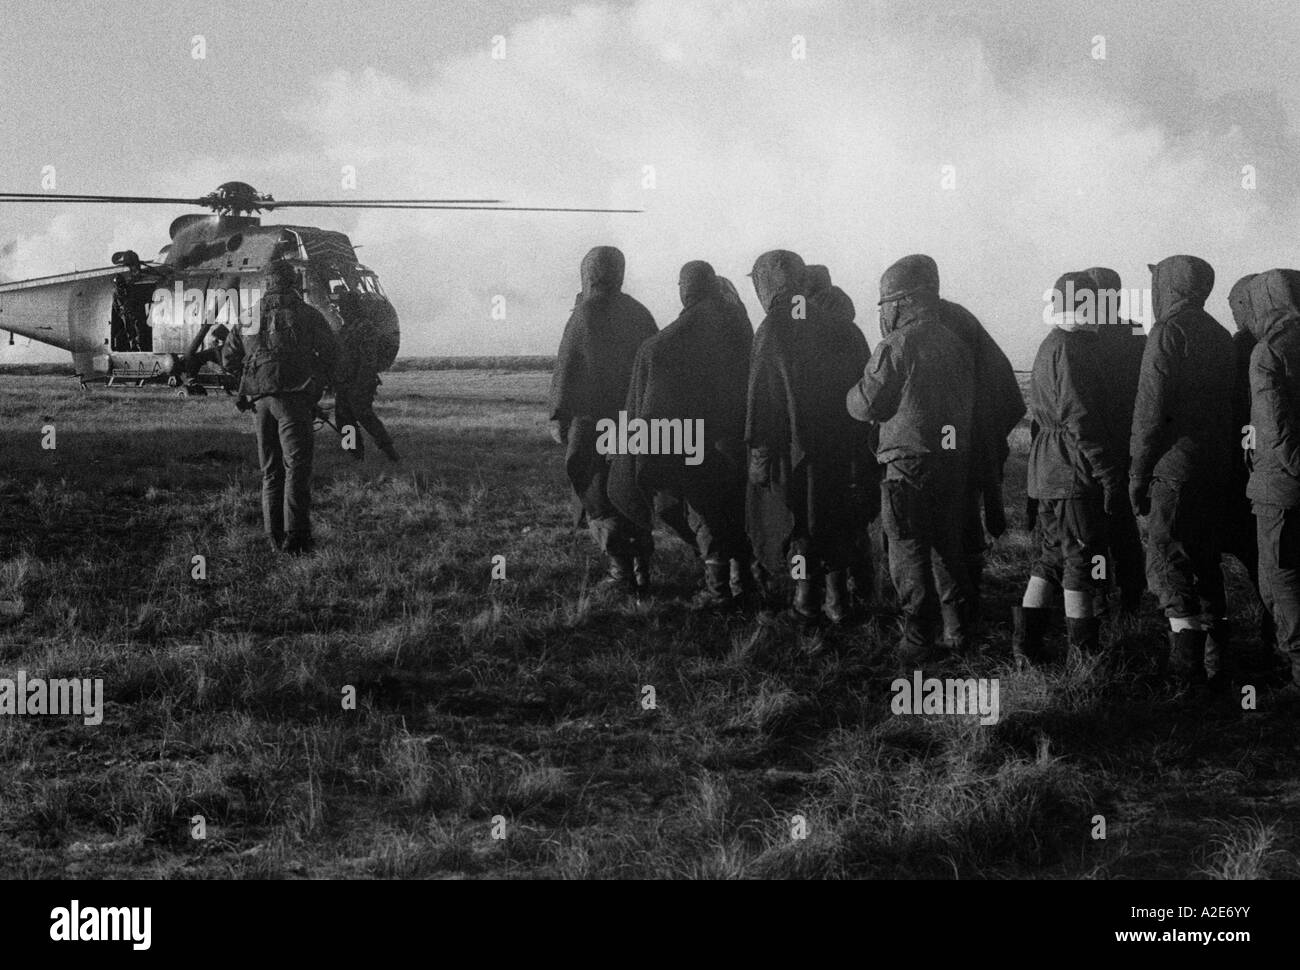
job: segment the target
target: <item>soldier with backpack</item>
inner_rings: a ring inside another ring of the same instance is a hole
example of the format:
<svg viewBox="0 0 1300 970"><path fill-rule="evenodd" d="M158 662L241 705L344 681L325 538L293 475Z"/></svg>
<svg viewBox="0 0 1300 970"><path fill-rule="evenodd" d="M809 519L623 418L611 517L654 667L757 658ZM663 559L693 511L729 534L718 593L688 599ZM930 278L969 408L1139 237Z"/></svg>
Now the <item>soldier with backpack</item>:
<svg viewBox="0 0 1300 970"><path fill-rule="evenodd" d="M297 556L311 551L310 494L313 451L313 414L324 384L336 367L337 343L323 315L303 301L296 269L289 262L279 261L269 265L259 313L252 326L234 328L223 349L223 367L239 381L240 400L253 408L262 478L262 506L265 532L274 547Z"/></svg>

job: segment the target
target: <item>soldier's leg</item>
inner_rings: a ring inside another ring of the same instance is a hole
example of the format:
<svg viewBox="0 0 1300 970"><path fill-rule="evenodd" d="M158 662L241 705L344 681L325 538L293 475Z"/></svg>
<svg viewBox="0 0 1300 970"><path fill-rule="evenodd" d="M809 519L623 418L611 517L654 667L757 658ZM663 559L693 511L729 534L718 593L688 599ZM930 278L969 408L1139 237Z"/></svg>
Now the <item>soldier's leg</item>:
<svg viewBox="0 0 1300 970"><path fill-rule="evenodd" d="M940 605L945 643L950 649L965 650L971 646L976 631L973 622L973 594L967 566L969 562L966 531L969 521L969 506L960 483L939 480L927 502L931 520L931 559L935 586Z"/></svg>
<svg viewBox="0 0 1300 970"><path fill-rule="evenodd" d="M1020 606L1013 608L1013 628L1012 649L1016 664L1021 667L1034 665L1049 659L1044 643L1057 592L1061 588L1064 572L1062 499L1044 499L1038 501L1034 534L1038 544L1038 551Z"/></svg>
<svg viewBox="0 0 1300 970"><path fill-rule="evenodd" d="M1273 617L1276 629L1277 650L1289 661L1293 682L1300 686L1300 510L1286 509L1276 506L1255 505L1258 536L1258 553L1261 590L1265 604Z"/></svg>
<svg viewBox="0 0 1300 970"><path fill-rule="evenodd" d="M964 619L964 625L973 635L982 617L982 584L987 544L982 513L983 499L979 491L969 490L965 496L966 507L963 513L960 529L961 555L968 585L967 615Z"/></svg>
<svg viewBox="0 0 1300 970"><path fill-rule="evenodd" d="M1107 548L1108 521L1104 511L1102 495L1096 493L1079 498L1063 500L1061 508L1063 573L1062 580L1068 640L1070 646L1085 654L1096 653L1100 648L1100 617L1096 614L1099 595L1106 585L1106 573L1098 569L1098 562L1103 563Z"/></svg>
<svg viewBox="0 0 1300 970"><path fill-rule="evenodd" d="M888 479L882 483L882 520L884 533L888 540L889 569L899 600L902 614L898 655L905 663L924 660L932 649L939 612L939 605L931 563L932 536L927 508L929 496L920 495L916 487L901 479Z"/></svg>
<svg viewBox="0 0 1300 970"><path fill-rule="evenodd" d="M361 460L364 456L364 443L354 401L354 389L347 385L336 387L335 394L334 422L340 435L340 443L354 459ZM349 427L351 431L350 441L347 436Z"/></svg>
<svg viewBox="0 0 1300 970"><path fill-rule="evenodd" d="M263 398L254 405L254 419L262 481L262 490L261 494L264 532L277 548L283 545L285 538L284 513L284 496L285 476L279 432L279 422L278 409L274 408L274 398Z"/></svg>
<svg viewBox="0 0 1300 970"><path fill-rule="evenodd" d="M1150 488L1151 509L1148 519L1148 583L1156 593L1170 625L1169 666L1178 683L1185 687L1205 682L1204 660L1207 632L1202 613L1202 604L1196 588L1195 564L1185 542L1189 518L1182 484L1156 479Z"/></svg>
<svg viewBox="0 0 1300 970"><path fill-rule="evenodd" d="M1145 555L1136 519L1131 510L1108 516L1112 568L1121 598L1121 608L1127 613L1136 613L1140 607L1142 595L1146 588Z"/></svg>
<svg viewBox="0 0 1300 970"><path fill-rule="evenodd" d="M386 427L374 411L373 406L377 386L358 387L354 396L356 416L361 425L371 436L381 451L391 459L396 460L396 454L391 436Z"/></svg>
<svg viewBox="0 0 1300 970"><path fill-rule="evenodd" d="M277 399L282 409L279 429L286 474L285 497L286 549L293 551L309 551L312 543L310 518L311 498L311 482L314 445L312 403L306 395L294 394Z"/></svg>

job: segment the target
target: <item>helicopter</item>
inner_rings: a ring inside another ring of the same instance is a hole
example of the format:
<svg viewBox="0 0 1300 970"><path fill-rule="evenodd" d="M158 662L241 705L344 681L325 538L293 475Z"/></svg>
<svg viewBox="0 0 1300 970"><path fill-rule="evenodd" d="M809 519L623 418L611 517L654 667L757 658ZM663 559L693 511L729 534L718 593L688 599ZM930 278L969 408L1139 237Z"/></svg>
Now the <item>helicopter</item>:
<svg viewBox="0 0 1300 970"><path fill-rule="evenodd" d="M175 218L156 260L143 260L133 249L114 253L107 267L0 283L0 330L66 350L71 354L74 372L84 390L92 380L108 386L166 384L183 396L203 396L209 387L232 391L231 380L220 365L220 346L231 327L255 321L263 276L270 263L284 260L294 267L305 302L322 312L335 333L344 324L341 306L369 321L377 337L379 370L390 369L401 346L398 316L374 271L360 262L351 240L342 232L301 225L263 225L260 214L290 207L361 209L470 210L533 212L632 213L641 210L510 206L496 199L394 199L278 201L243 182L232 181L199 198L37 193L0 193L0 203L193 205L211 210L211 214L187 213Z"/></svg>

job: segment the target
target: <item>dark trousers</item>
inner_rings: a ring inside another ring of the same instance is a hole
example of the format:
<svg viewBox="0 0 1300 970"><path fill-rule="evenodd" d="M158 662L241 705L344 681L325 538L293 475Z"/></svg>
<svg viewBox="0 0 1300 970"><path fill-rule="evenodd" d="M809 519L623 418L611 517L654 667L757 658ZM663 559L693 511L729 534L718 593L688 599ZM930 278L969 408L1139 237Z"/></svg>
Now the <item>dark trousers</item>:
<svg viewBox="0 0 1300 970"><path fill-rule="evenodd" d="M883 529L888 541L890 573L903 611L902 648L908 649L929 647L941 612L959 624L958 629L947 631L950 635L969 632L959 627L970 612L971 593L963 555L962 534L967 507L963 497L964 483L957 469L948 470L941 467L905 478L889 476L882 484Z"/></svg>
<svg viewBox="0 0 1300 970"><path fill-rule="evenodd" d="M1263 601L1275 624L1277 649L1291 658L1293 673L1300 677L1300 510L1269 505L1255 504L1254 509L1257 527L1259 588Z"/></svg>
<svg viewBox="0 0 1300 970"><path fill-rule="evenodd" d="M1146 586L1146 571L1145 554L1136 517L1130 509L1107 516L1110 554L1110 571L1113 575L1121 595L1121 601L1125 609L1136 609Z"/></svg>
<svg viewBox="0 0 1300 970"><path fill-rule="evenodd" d="M262 504L265 533L278 541L287 535L298 540L310 538L311 478L314 440L313 403L302 393L260 398L256 403L254 417L262 479Z"/></svg>
<svg viewBox="0 0 1300 970"><path fill-rule="evenodd" d="M1036 526L1039 551L1030 575L1046 580L1058 588L1081 592L1092 591L1105 586L1110 567L1100 571L1096 569L1096 556L1104 557L1107 550L1107 520L1100 492L1079 497L1059 499L1043 499L1039 501Z"/></svg>
<svg viewBox="0 0 1300 970"><path fill-rule="evenodd" d="M356 453L364 453L364 445L361 435L362 428L382 447L390 445L392 441L390 434L373 409L376 388L375 384L342 385L335 389L335 423L340 433L349 425L354 429Z"/></svg>
<svg viewBox="0 0 1300 970"><path fill-rule="evenodd" d="M1151 509L1148 519L1147 579L1149 585L1159 598L1162 609L1168 618L1192 618L1205 615L1218 619L1226 615L1226 599L1224 579L1220 561L1225 497L1220 489L1209 489L1196 484L1154 479L1150 492Z"/></svg>

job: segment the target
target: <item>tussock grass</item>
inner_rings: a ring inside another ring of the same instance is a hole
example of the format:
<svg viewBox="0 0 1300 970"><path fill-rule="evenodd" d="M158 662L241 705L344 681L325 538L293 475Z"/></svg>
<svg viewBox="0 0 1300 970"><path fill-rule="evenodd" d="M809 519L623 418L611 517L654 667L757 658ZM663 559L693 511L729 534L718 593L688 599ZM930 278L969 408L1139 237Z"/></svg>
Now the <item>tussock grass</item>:
<svg viewBox="0 0 1300 970"><path fill-rule="evenodd" d="M388 374L379 401L406 461L350 463L319 433L315 502L319 552L300 561L269 556L261 539L252 429L223 396L181 401L159 391L82 393L48 379L10 378L1 385L0 490L0 675L103 677L104 724L88 728L77 718L0 718L0 875L192 878L999 878L1294 877L1297 758L1289 716L1274 708L1259 670L1246 667L1238 679L1260 685L1259 711L1189 707L1172 694L1161 671L1161 620L1106 624L1107 655L1021 673L1010 668L1008 619L1033 551L1012 493L1012 530L990 550L983 652L976 659L935 661L925 675L998 678L1001 718L891 715L890 684L898 675L889 620L809 635L763 628L747 618L692 615L686 606L698 576L691 551L660 534L660 596L636 603L597 588L602 566L585 535L574 532L560 458L543 428L546 374L493 371ZM1248 644L1259 620L1234 571L1235 620ZM57 424L58 450L40 450L40 425ZM1007 481L1024 479L1021 435ZM205 556L207 579L191 578L192 556ZM494 555L505 556L506 580L491 579ZM1096 815L1107 819L1107 839L1091 838ZM199 816L207 838L190 837Z"/></svg>

